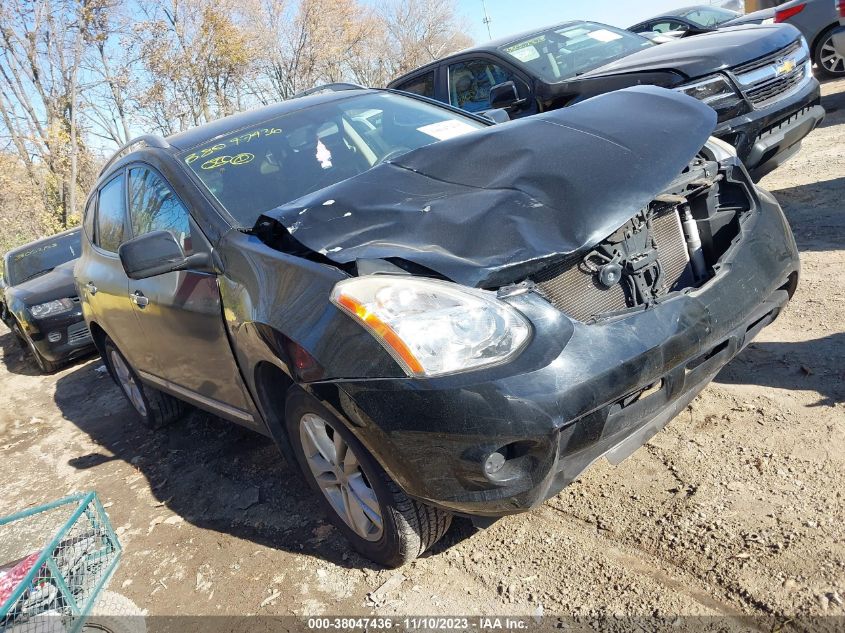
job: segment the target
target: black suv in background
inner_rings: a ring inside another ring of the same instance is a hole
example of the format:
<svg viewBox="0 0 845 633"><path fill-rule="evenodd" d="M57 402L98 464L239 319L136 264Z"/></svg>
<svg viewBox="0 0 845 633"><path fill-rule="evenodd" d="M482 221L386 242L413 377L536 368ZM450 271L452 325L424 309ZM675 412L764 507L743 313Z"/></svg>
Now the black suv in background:
<svg viewBox="0 0 845 633"><path fill-rule="evenodd" d="M384 565L399 565L417 556L444 533L454 512L483 521L529 509L558 492L601 455L616 463L634 451L679 413L730 359L779 314L797 286L798 256L787 222L773 197L754 186L729 145L710 137L716 123L714 110L683 94L650 86L625 89L568 108L501 125L422 98L393 91L347 90L303 97L222 119L165 139L147 137L107 163L86 207L82 255L75 271L85 317L111 374L141 418L153 427L174 420L187 402L272 437L305 477L335 524L359 551Z"/></svg>
<svg viewBox="0 0 845 633"><path fill-rule="evenodd" d="M550 28L493 41L428 64L390 82L390 88L419 94L475 113L504 107L514 119L578 103L586 98L629 86L649 84L678 90L703 101L717 111L719 123L714 135L732 144L754 177L758 179L799 151L800 143L824 118L818 82L812 75L809 49L798 31L789 25L737 27L658 45L637 34L592 22L569 22ZM633 112L625 115L634 122L639 113Z"/></svg>
<svg viewBox="0 0 845 633"><path fill-rule="evenodd" d="M81 230L77 228L14 249L5 254L3 261L2 295L0 299L0 318L29 349L39 368L46 373L52 372L71 359L86 355L93 351L92 339L83 317L73 278L73 268L81 251Z"/></svg>

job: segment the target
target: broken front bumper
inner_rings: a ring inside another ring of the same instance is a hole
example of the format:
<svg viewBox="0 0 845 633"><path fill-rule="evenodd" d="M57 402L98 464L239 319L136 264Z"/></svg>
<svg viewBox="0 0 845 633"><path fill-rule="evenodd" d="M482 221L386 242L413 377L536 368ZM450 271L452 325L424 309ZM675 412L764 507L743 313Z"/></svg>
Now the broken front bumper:
<svg viewBox="0 0 845 633"><path fill-rule="evenodd" d="M799 262L793 237L779 206L769 194L760 191L757 208L745 216L739 236L722 259L717 275L701 288L669 297L653 308L591 325L568 320L536 294L526 294L511 299L535 324L535 339L517 360L505 367L425 381L408 379L351 380L314 386L314 391L355 429L358 436L409 495L458 513L491 517L527 510L558 492L602 454L615 463L627 456L675 417L737 352L778 315L796 287ZM507 457L506 467L493 477L485 472L484 461L497 449Z"/></svg>

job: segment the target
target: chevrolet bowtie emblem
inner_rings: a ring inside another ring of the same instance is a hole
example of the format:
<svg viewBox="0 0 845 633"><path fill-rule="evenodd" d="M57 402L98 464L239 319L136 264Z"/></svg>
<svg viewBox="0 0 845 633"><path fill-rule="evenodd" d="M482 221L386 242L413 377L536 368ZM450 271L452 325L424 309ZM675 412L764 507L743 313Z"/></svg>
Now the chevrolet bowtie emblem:
<svg viewBox="0 0 845 633"><path fill-rule="evenodd" d="M789 59L778 60L775 66L776 75L779 76L791 72L796 66L796 61Z"/></svg>

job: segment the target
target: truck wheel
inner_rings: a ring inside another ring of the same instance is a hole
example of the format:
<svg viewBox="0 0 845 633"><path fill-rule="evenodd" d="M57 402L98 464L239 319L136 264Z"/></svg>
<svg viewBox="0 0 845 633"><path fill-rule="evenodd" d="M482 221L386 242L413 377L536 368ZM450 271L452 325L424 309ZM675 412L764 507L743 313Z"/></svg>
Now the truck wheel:
<svg viewBox="0 0 845 633"><path fill-rule="evenodd" d="M813 60L817 66L821 74L827 77L834 78L838 78L845 77L845 57L838 53L834 45L833 38L834 32L841 28L839 25L834 25L821 35L813 52Z"/></svg>
<svg viewBox="0 0 845 633"><path fill-rule="evenodd" d="M63 363L50 361L41 354L29 336L25 334L18 324L16 324L16 333L23 341L28 348L36 363L41 373L50 374L54 373L61 368Z"/></svg>
<svg viewBox="0 0 845 633"><path fill-rule="evenodd" d="M110 338L106 337L104 342L105 358L110 374L145 425L152 429L159 429L179 419L185 411L185 404L181 401L142 382L134 370Z"/></svg>
<svg viewBox="0 0 845 633"><path fill-rule="evenodd" d="M352 433L343 424L315 399L300 389L294 388L288 395L286 406L286 423L291 445L304 476L321 501L330 520L346 537L353 547L365 557L387 567L398 567L416 558L442 537L450 525L452 514L409 498L379 465Z"/></svg>

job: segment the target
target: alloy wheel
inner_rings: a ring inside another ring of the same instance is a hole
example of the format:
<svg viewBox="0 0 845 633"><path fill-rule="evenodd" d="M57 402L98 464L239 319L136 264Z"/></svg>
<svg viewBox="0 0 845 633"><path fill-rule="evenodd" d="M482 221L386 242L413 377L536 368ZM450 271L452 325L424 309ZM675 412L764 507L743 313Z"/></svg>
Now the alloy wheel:
<svg viewBox="0 0 845 633"><path fill-rule="evenodd" d="M821 45L819 60L823 67L830 73L840 75L845 73L845 58L836 51L833 40L832 33Z"/></svg>
<svg viewBox="0 0 845 633"><path fill-rule="evenodd" d="M330 424L318 415L309 412L300 419L300 440L309 467L320 489L334 510L357 535L368 541L378 541L383 533L383 518L377 497L353 450Z"/></svg>
<svg viewBox="0 0 845 633"><path fill-rule="evenodd" d="M147 416L147 410L141 390L134 376L126 363L121 356L115 349L110 350L110 360L120 385L129 399L140 415Z"/></svg>

